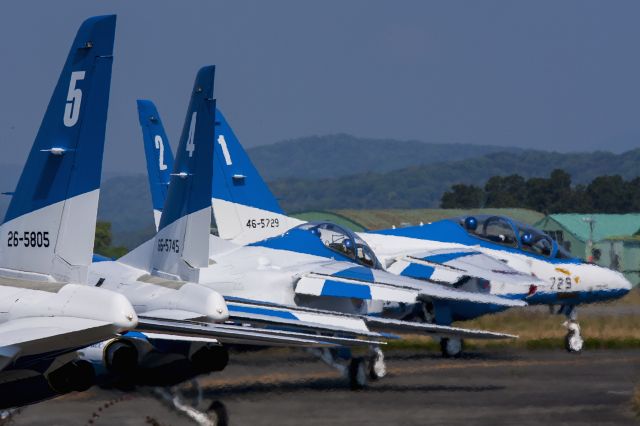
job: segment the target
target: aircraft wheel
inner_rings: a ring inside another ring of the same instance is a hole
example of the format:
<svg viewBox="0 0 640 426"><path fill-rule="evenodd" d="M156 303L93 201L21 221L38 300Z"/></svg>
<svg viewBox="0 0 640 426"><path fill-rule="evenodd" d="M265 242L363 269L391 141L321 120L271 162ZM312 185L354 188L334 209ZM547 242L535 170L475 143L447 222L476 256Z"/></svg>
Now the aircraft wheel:
<svg viewBox="0 0 640 426"><path fill-rule="evenodd" d="M565 337L565 347L568 352L573 353L580 353L582 350L584 345L584 341L580 334L573 331L570 331Z"/></svg>
<svg viewBox="0 0 640 426"><path fill-rule="evenodd" d="M378 348L376 348L371 358L369 366L369 378L372 380L377 380L385 377L387 373L385 360L384 359L384 353Z"/></svg>
<svg viewBox="0 0 640 426"><path fill-rule="evenodd" d="M361 358L353 358L350 363L348 371L349 375L350 388L353 390L358 390L362 389L366 386L367 382L367 372L365 359Z"/></svg>
<svg viewBox="0 0 640 426"><path fill-rule="evenodd" d="M442 338L440 341L440 345L442 356L445 358L457 358L461 356L463 349L463 340L455 338Z"/></svg>
<svg viewBox="0 0 640 426"><path fill-rule="evenodd" d="M209 415L214 417L213 422L216 426L228 426L229 422L229 418L227 410L225 405L220 401L216 401L218 400L212 402L209 408Z"/></svg>

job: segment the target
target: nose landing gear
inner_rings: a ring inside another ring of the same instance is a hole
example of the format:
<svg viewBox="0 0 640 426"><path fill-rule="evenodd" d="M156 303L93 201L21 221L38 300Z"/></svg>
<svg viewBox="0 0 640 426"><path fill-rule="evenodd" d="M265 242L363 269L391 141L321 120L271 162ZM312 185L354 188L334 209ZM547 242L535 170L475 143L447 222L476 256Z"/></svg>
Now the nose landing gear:
<svg viewBox="0 0 640 426"><path fill-rule="evenodd" d="M580 327L577 321L569 319L562 324L568 329L567 335L565 337L565 347L568 352L573 353L579 353L583 350L584 341L580 333Z"/></svg>
<svg viewBox="0 0 640 426"><path fill-rule="evenodd" d="M584 341L581 335L581 330L577 320L577 310L575 306L565 305L560 308L560 313L564 313L568 319L562 325L567 329L567 333L565 337L565 347L568 352L573 353L580 353L582 350L584 345Z"/></svg>

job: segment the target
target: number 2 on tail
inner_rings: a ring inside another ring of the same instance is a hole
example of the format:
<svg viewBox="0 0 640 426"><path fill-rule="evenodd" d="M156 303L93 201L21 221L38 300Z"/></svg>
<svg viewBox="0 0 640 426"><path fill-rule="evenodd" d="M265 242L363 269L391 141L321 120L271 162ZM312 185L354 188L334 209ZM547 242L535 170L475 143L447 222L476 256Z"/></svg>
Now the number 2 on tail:
<svg viewBox="0 0 640 426"><path fill-rule="evenodd" d="M156 135L154 139L155 144L155 148L159 150L159 169L162 171L167 169L167 165L164 162L164 146L163 141L160 135Z"/></svg>

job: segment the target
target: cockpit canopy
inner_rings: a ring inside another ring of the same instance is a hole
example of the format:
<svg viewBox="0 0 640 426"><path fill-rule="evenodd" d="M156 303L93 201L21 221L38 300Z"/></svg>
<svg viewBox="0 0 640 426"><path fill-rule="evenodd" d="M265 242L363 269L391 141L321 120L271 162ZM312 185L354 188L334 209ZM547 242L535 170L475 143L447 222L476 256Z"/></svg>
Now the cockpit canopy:
<svg viewBox="0 0 640 426"><path fill-rule="evenodd" d="M571 259L575 258L563 248L557 244L557 242L544 232L531 226L516 221L504 216L479 215L477 216L465 216L454 219L472 236L498 244L531 252L543 256L564 259Z"/></svg>
<svg viewBox="0 0 640 426"><path fill-rule="evenodd" d="M330 222L310 222L298 226L297 228L303 230L307 231L318 237L326 247L342 255L352 259L361 265L372 268L381 269L381 265L371 248L359 237L352 231Z"/></svg>

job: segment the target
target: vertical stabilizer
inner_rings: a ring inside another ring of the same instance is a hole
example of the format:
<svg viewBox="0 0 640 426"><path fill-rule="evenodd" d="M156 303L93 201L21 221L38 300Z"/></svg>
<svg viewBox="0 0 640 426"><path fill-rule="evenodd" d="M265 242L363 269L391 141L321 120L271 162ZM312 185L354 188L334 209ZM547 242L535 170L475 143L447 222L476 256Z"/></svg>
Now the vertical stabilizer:
<svg viewBox="0 0 640 426"><path fill-rule="evenodd" d="M91 18L85 21L78 31L50 101L0 230L1 245L0 266L4 273L20 276L50 276L59 281L84 281L92 257L111 75L116 17L111 15Z"/></svg>
<svg viewBox="0 0 640 426"><path fill-rule="evenodd" d="M208 266L209 236L211 217L211 195L214 129L215 125L215 101L213 97L215 66L208 66L201 69L197 75L177 152L166 201L161 216L152 262L152 268L155 273L178 277L188 280L197 281L198 268Z"/></svg>
<svg viewBox="0 0 640 426"><path fill-rule="evenodd" d="M146 100L138 100L137 103L140 125L142 130L144 147L146 159L149 184L152 198L155 225L157 230L159 226L162 210L166 199L172 171L174 166L174 160L173 153L159 114L153 102Z"/></svg>
<svg viewBox="0 0 640 426"><path fill-rule="evenodd" d="M214 163L214 175L212 191L212 205L220 237L241 244L248 244L278 235L303 222L285 215L275 197L253 164L219 109L216 114L218 125L216 129Z"/></svg>

